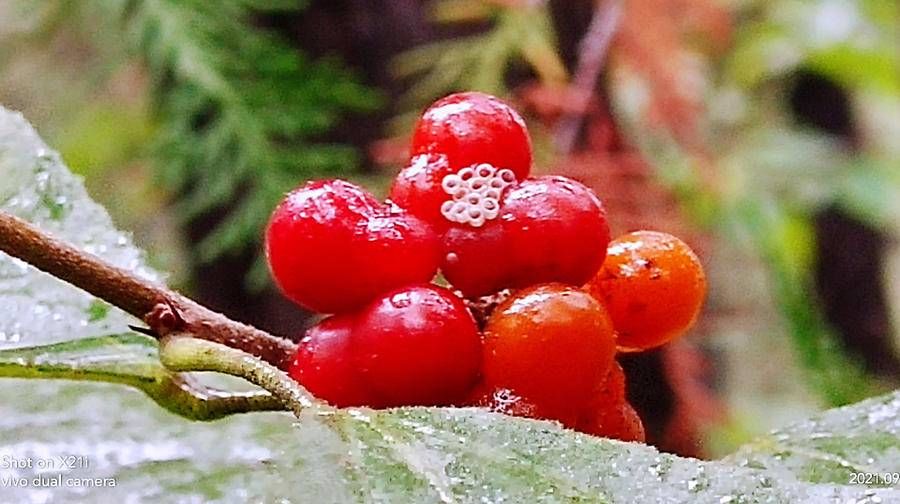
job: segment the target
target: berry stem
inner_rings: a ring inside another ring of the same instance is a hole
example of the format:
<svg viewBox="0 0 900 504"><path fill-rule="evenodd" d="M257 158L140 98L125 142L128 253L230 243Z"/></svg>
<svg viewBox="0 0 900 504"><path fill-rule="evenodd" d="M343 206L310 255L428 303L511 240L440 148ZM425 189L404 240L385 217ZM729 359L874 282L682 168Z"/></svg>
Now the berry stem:
<svg viewBox="0 0 900 504"><path fill-rule="evenodd" d="M219 313L215 312L172 290L110 264L97 257L51 236L29 223L0 210L0 250L114 305L146 322L155 337L160 338L173 333L183 333L245 351L281 369L287 369L297 346L292 342L247 325L232 320Z"/></svg>
<svg viewBox="0 0 900 504"><path fill-rule="evenodd" d="M196 371L212 371L240 377L267 390L298 417L304 409L314 409L321 412L328 412L331 408L318 401L305 389L281 370L248 354L242 350L229 347L222 344L175 333L162 339L160 345L160 360L169 370L181 372Z"/></svg>

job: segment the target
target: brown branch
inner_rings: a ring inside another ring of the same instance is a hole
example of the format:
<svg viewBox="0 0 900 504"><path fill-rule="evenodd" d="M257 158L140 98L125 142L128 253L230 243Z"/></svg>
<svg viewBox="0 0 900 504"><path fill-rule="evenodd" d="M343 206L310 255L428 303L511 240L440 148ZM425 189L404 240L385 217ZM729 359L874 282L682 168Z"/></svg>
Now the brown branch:
<svg viewBox="0 0 900 504"><path fill-rule="evenodd" d="M572 150L581 127L585 112L589 105L606 58L609 46L618 27L622 14L622 0L602 0L602 3L595 7L591 22L580 44L577 68L571 84L576 103L572 112L564 116L558 124L555 135L556 145L561 155L568 155Z"/></svg>
<svg viewBox="0 0 900 504"><path fill-rule="evenodd" d="M163 286L142 278L129 271L113 266L97 257L50 236L31 224L0 210L0 250L114 305L146 322L156 337L161 337L174 332L188 333L195 337L215 342L250 353L282 369L286 369L297 346L292 342L230 319L201 305L186 297Z"/></svg>

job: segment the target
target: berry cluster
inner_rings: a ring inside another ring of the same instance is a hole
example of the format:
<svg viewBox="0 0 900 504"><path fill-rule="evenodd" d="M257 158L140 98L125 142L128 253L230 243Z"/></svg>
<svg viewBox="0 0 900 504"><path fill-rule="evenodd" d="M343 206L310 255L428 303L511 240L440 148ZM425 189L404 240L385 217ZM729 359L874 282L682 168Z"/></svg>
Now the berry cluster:
<svg viewBox="0 0 900 504"><path fill-rule="evenodd" d="M521 116L497 98L479 93L459 93L437 101L423 114L414 131L411 162L396 178L384 203L359 187L340 180L313 181L287 195L273 213L266 235L268 263L278 286L291 300L311 311L332 314L306 332L289 374L319 397L337 406L469 405L483 407L508 414L554 420L582 432L628 440L644 440L643 425L625 396L625 377L615 358L617 352L639 351L659 346L685 333L696 318L705 295L705 278L697 257L681 240L663 233L642 230L611 241L603 204L590 189L573 180L552 176L529 177L532 158L529 135ZM451 288L430 283L439 270Z"/></svg>

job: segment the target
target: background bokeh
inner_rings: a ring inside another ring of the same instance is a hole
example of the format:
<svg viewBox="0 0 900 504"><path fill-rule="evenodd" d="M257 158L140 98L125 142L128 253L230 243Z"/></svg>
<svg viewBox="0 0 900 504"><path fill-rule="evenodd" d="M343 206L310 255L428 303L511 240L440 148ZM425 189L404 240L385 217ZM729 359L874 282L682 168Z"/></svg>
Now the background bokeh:
<svg viewBox="0 0 900 504"><path fill-rule="evenodd" d="M702 318L690 336L651 353L625 358L631 397L648 426L651 441L667 451L716 457L758 433L828 406L848 403L900 385L900 54L900 6L886 0L492 0L308 0L138 0L29 1L0 0L0 103L23 112L74 171L84 176L91 195L109 209L120 228L131 229L157 268L170 272L172 284L228 315L295 338L313 321L273 290L260 254L260 238L269 213L283 193L311 177L338 176L361 182L381 195L405 160L408 135L417 114L434 99L457 90L480 90L503 96L525 114L534 137L538 172L562 173L590 184L606 202L616 233L649 227L679 234L700 253L710 275L710 295Z"/></svg>

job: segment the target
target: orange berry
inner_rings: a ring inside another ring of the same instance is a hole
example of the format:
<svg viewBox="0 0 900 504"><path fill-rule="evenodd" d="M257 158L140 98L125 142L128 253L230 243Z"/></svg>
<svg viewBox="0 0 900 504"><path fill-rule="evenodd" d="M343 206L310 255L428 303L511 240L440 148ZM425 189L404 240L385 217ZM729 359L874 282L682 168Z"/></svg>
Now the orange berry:
<svg viewBox="0 0 900 504"><path fill-rule="evenodd" d="M626 352L646 350L666 343L685 334L699 315L706 293L706 282L703 268L694 252L682 241L669 234L651 231L637 231L617 238L610 243L604 263L597 275L586 286L588 291L604 304L612 319L618 335L617 343L620 351Z"/></svg>
<svg viewBox="0 0 900 504"><path fill-rule="evenodd" d="M607 376L601 385L597 397L606 403L613 404L619 404L626 401L626 377L623 369L617 361L613 361Z"/></svg>
<svg viewBox="0 0 900 504"><path fill-rule="evenodd" d="M582 432L597 436L615 439L623 441L645 442L645 432L643 424L638 414L628 402L623 402L613 407L607 405L601 406L595 415L577 429Z"/></svg>
<svg viewBox="0 0 900 504"><path fill-rule="evenodd" d="M578 289L560 284L544 284L520 291L499 305L488 320L484 333L484 359L483 368L484 384L487 390L508 389L534 405L542 417L558 420L570 427L606 377L613 362L615 351L615 337L611 321L602 305L588 294Z"/></svg>

